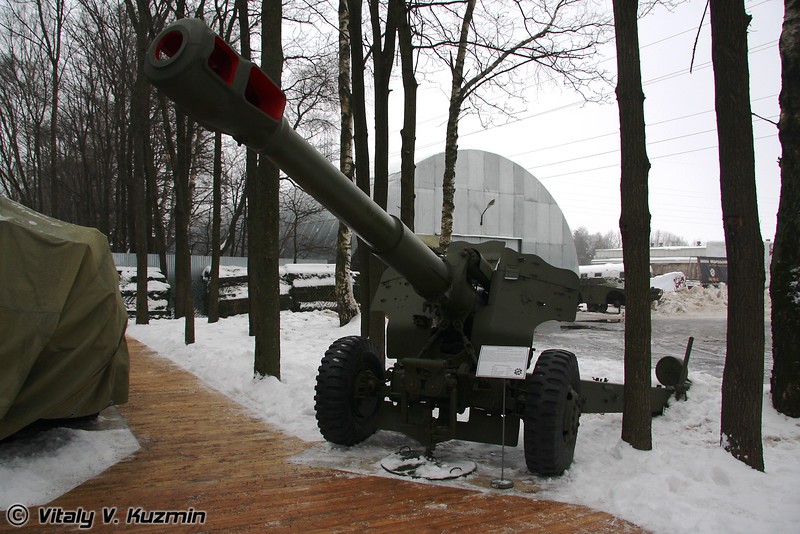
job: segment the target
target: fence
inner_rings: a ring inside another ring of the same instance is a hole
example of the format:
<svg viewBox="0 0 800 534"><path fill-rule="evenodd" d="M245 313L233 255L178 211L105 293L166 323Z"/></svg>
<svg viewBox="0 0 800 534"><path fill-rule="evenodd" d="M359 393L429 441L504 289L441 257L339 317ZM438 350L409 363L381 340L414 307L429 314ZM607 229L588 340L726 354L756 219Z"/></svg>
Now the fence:
<svg viewBox="0 0 800 534"><path fill-rule="evenodd" d="M205 268L211 265L211 256L193 256L191 258L191 289L196 313L203 314L206 287L201 275ZM117 267L136 267L137 261L136 253L112 253L113 259ZM224 256L220 258L220 266L247 267L247 258ZM175 281L175 254L166 254L167 272L165 274L170 284L174 287ZM148 254L148 267L162 268L158 254ZM169 308L174 310L174 292L170 290L169 299ZM299 260L298 263L325 263L318 260ZM291 259L279 259L281 265L293 263ZM310 296L306 299L313 300ZM301 306L299 300L297 306Z"/></svg>
<svg viewBox="0 0 800 534"><path fill-rule="evenodd" d="M201 279L202 272L206 267L211 265L212 260L211 256L193 256L191 258L191 276L193 283ZM137 259L136 254L130 253L112 253L113 258L116 266L121 267L137 267ZM234 257L224 256L220 258L220 265L227 266L247 267L247 257ZM174 285L175 277L175 258L174 254L166 254L167 268L167 273L164 273L167 277L170 283ZM148 254L148 267L161 267L159 256L156 254Z"/></svg>

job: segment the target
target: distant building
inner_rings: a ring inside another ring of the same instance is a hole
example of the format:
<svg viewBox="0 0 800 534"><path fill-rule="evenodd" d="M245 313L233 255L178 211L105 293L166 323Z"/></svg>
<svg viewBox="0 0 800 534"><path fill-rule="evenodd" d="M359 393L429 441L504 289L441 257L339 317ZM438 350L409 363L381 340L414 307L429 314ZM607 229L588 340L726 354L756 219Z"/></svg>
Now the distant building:
<svg viewBox="0 0 800 534"><path fill-rule="evenodd" d="M650 248L650 259L652 275L655 276L671 272L680 271L684 273L687 279L694 280L702 280L701 268L697 258L711 258L725 260L726 256L725 242L709 242L705 245L653 247ZM591 264L618 263L623 263L623 256L621 247L613 249L597 249Z"/></svg>
<svg viewBox="0 0 800 534"><path fill-rule="evenodd" d="M651 277L677 271L683 272L688 280L694 280L704 283L727 283L727 266L726 247L724 242L714 241L703 245L654 247L650 247ZM623 263L622 248L614 249L597 249L591 264L599 265L609 263ZM764 242L765 254L766 281L769 286L769 271L772 255L773 244L769 239Z"/></svg>
<svg viewBox="0 0 800 534"><path fill-rule="evenodd" d="M458 156L456 168L456 186L453 239L477 243L492 240L505 241L508 247L524 253L535 253L553 265L578 271L577 256L571 230L561 210L545 187L531 174L519 165L499 155L477 150L461 150ZM419 162L416 169L415 233L420 234L439 235L441 224L442 182L444 167L444 154L440 153ZM322 261L333 261L335 257L334 247L338 222L327 212L321 219L300 229L303 241L314 243L313 250L331 252L302 256L306 260L316 258ZM400 176L397 172L389 177L388 212L400 217ZM281 257L291 257L291 244L288 240Z"/></svg>
<svg viewBox="0 0 800 534"><path fill-rule="evenodd" d="M524 253L536 254L553 265L578 271L577 256L571 230L559 206L541 182L521 166L499 155L479 150L459 150L456 166L456 186L453 239L477 243L490 240L504 240L508 247ZM441 226L442 184L444 169L444 154L440 153L417 163L416 174L415 232L419 234L439 234ZM400 195L400 177L398 173L389 177L388 211L399 217Z"/></svg>

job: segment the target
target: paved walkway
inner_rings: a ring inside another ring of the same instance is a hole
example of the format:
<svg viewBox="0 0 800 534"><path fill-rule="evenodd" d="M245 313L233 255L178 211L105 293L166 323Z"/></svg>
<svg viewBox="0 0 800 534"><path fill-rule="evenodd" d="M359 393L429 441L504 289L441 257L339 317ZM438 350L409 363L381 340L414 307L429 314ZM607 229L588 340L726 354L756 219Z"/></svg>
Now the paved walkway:
<svg viewBox="0 0 800 534"><path fill-rule="evenodd" d="M365 531L464 532L642 532L637 526L607 514L576 505L492 494L381 477L365 476L324 468L295 464L288 459L311 445L280 433L245 413L241 407L131 339L131 387L130 402L118 408L142 446L136 454L47 505L95 512L94 532L124 528L126 516L141 520L158 520L157 510L205 511L204 524L175 524L175 519L188 522L199 514L172 517L173 524L152 526L152 531L359 532ZM46 530L31 521L25 530L40 532ZM0 531L12 530L3 516L0 520ZM105 506L109 521L104 526L102 513Z"/></svg>

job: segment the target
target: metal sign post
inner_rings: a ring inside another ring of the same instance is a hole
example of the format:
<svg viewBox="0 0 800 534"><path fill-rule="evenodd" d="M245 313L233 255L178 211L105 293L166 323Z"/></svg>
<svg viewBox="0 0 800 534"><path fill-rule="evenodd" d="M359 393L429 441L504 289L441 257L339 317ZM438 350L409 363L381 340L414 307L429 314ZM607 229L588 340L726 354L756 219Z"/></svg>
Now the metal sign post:
<svg viewBox="0 0 800 534"><path fill-rule="evenodd" d="M514 487L513 481L505 479L504 466L505 444L506 394L506 379L514 379L521 380L525 378L530 351L530 347L512 346L485 346L481 347L476 374L477 377L498 378L503 379L502 410L501 467L501 478L490 481L494 489L510 489Z"/></svg>

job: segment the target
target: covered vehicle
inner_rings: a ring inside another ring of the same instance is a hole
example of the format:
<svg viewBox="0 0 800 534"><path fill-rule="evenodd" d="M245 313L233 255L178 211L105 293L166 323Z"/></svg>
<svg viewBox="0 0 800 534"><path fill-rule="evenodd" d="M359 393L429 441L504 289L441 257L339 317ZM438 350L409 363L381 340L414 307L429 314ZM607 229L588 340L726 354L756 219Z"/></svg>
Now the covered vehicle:
<svg viewBox="0 0 800 534"><path fill-rule="evenodd" d="M125 337L127 316L119 291L118 278L106 237L97 230L66 223L43 215L0 196L0 439L7 437L31 423L41 419L62 419L94 415L110 405L125 403L128 398L129 355Z"/></svg>

